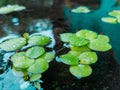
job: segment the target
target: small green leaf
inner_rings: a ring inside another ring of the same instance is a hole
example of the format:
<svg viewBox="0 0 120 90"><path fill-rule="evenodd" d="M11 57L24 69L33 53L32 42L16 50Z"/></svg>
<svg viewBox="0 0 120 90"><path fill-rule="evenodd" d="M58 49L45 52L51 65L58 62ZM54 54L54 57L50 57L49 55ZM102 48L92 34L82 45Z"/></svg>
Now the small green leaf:
<svg viewBox="0 0 120 90"><path fill-rule="evenodd" d="M78 57L73 55L70 53L63 55L60 56L61 61L66 64L71 65L76 65L80 62L79 61Z"/></svg>
<svg viewBox="0 0 120 90"><path fill-rule="evenodd" d="M94 39L97 37L97 33L94 32L87 29L83 29L79 31L75 34L78 36L89 40Z"/></svg>
<svg viewBox="0 0 120 90"><path fill-rule="evenodd" d="M74 9L72 9L72 12L77 13L86 13L90 12L89 8L84 6L80 6Z"/></svg>
<svg viewBox="0 0 120 90"><path fill-rule="evenodd" d="M55 54L51 52L48 52L46 53L42 56L40 57L42 58L46 60L48 61L46 62L50 62L54 59L55 55Z"/></svg>
<svg viewBox="0 0 120 90"><path fill-rule="evenodd" d="M47 61L43 59L40 58L36 60L35 63L28 68L28 72L35 73L42 73L46 71L48 69L49 65Z"/></svg>
<svg viewBox="0 0 120 90"><path fill-rule="evenodd" d="M34 60L30 60L29 58L25 56L21 56L20 58L20 56L16 58L18 59L13 62L13 66L17 68L25 69L31 66L34 62Z"/></svg>
<svg viewBox="0 0 120 90"><path fill-rule="evenodd" d="M65 34L60 34L60 39L64 42L69 42L71 37L74 36L75 36L75 34L69 33L63 33Z"/></svg>
<svg viewBox="0 0 120 90"><path fill-rule="evenodd" d="M112 17L103 17L102 20L104 22L112 24L117 24L117 19Z"/></svg>
<svg viewBox="0 0 120 90"><path fill-rule="evenodd" d="M45 36L41 36L43 35L39 36L31 36L28 41L29 44L34 45L38 45L43 46L49 44L51 40L50 39L49 37Z"/></svg>
<svg viewBox="0 0 120 90"><path fill-rule="evenodd" d="M41 78L41 74L34 74L30 76L30 81L35 81Z"/></svg>
<svg viewBox="0 0 120 90"><path fill-rule="evenodd" d="M104 35L98 35L97 39L98 39L102 42L109 42L110 41L108 36Z"/></svg>
<svg viewBox="0 0 120 90"><path fill-rule="evenodd" d="M21 48L26 44L26 40L23 38L13 38L11 39L10 39L0 44L0 47L2 50L9 51L17 50Z"/></svg>
<svg viewBox="0 0 120 90"><path fill-rule="evenodd" d="M80 64L91 64L95 63L98 59L97 54L94 52L85 52L81 53L79 57L80 61Z"/></svg>
<svg viewBox="0 0 120 90"><path fill-rule="evenodd" d="M77 47L75 46L70 46L70 47L72 51L76 51L81 53L85 51L90 51L90 49L86 46Z"/></svg>
<svg viewBox="0 0 120 90"><path fill-rule="evenodd" d="M80 78L89 76L92 72L92 68L88 65L84 65L80 64L76 66L70 66L70 69L69 70L71 74L78 78L79 77Z"/></svg>
<svg viewBox="0 0 120 90"><path fill-rule="evenodd" d="M70 44L74 46L83 46L87 44L88 44L88 40L85 39L80 37L74 36L73 35L70 39Z"/></svg>
<svg viewBox="0 0 120 90"><path fill-rule="evenodd" d="M35 46L31 48L26 51L26 56L30 57L31 58L37 58L45 53L45 51L43 47Z"/></svg>
<svg viewBox="0 0 120 90"><path fill-rule="evenodd" d="M17 61L19 57L26 56L25 53L26 52L19 52L15 54L11 57L11 61L13 62Z"/></svg>
<svg viewBox="0 0 120 90"><path fill-rule="evenodd" d="M113 10L113 11L108 13L108 15L117 17L120 16L120 10Z"/></svg>
<svg viewBox="0 0 120 90"><path fill-rule="evenodd" d="M87 46L90 48L90 49L98 51L107 51L111 49L112 48L110 44L106 42L100 41L99 39L95 39L89 42L91 43Z"/></svg>
<svg viewBox="0 0 120 90"><path fill-rule="evenodd" d="M40 90L41 86L39 82L35 82L34 85L38 90Z"/></svg>

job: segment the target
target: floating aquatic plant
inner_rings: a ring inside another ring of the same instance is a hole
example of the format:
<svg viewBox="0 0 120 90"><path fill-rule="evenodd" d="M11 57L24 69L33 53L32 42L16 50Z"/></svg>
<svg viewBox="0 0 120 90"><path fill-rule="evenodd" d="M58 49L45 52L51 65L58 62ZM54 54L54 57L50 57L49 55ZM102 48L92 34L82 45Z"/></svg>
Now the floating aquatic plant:
<svg viewBox="0 0 120 90"><path fill-rule="evenodd" d="M77 13L86 13L90 12L90 9L88 7L84 6L80 6L76 8L71 10L72 12Z"/></svg>
<svg viewBox="0 0 120 90"><path fill-rule="evenodd" d="M114 24L120 23L120 10L114 10L108 13L109 17L103 17L102 20L104 22Z"/></svg>
<svg viewBox="0 0 120 90"><path fill-rule="evenodd" d="M85 29L83 29L79 31L74 34L72 33L64 33L60 35L61 40L66 43L69 44L70 51L66 54L59 56L59 58L63 63L68 65L70 66L69 70L71 74L78 78L86 77L90 75L92 72L92 67L91 69L90 65L96 63L98 59L98 57L95 51L107 51L111 49L112 48L110 44L109 45L109 41L110 41L108 36L104 35L99 35L95 32Z"/></svg>
<svg viewBox="0 0 120 90"><path fill-rule="evenodd" d="M21 11L26 9L26 7L25 6L21 6L16 4L14 5L10 5L4 6L0 8L0 14L8 14L12 12Z"/></svg>
<svg viewBox="0 0 120 90"><path fill-rule="evenodd" d="M4 51L9 52L18 51L14 53L10 58L11 62L12 62L13 66L12 70L14 74L20 76L17 73L22 74L21 76L22 76L25 82L20 86L22 90L24 87L24 89L28 87L31 82L37 89L40 89L41 87L40 82L41 84L41 80L40 80L42 76L42 73L46 71L49 67L49 62L51 62L54 58L55 56L53 52L46 52L45 48L44 47L50 43L50 38L46 36L40 35L28 36L30 35L25 33L23 36L25 37L20 37L12 38L0 43L0 48ZM31 46L24 49L21 49L27 46L29 46L29 45Z"/></svg>

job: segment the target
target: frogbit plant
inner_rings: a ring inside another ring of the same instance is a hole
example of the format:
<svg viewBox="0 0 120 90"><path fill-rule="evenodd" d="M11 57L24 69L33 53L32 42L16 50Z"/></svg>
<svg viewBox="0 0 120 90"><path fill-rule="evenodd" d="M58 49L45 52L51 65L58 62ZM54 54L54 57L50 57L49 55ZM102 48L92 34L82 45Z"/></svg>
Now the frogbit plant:
<svg viewBox="0 0 120 90"><path fill-rule="evenodd" d="M67 53L60 56L59 55L59 60L65 64L70 65L69 70L71 74L78 78L86 77L90 75L92 73L92 69L90 65L96 63L98 59L98 57L95 51L103 51L101 52L107 51L111 49L111 45L109 44L109 40L110 41L108 36L104 35L99 35L96 33L92 31L85 29L83 29L79 31L74 34L72 33L65 33L60 35L61 40L65 43L67 43L67 47L70 48L70 51Z"/></svg>
<svg viewBox="0 0 120 90"><path fill-rule="evenodd" d="M40 89L41 88L40 84L42 81L40 79L42 75L42 73L46 71L49 67L49 62L50 62L54 59L54 55L55 56L53 52L46 52L45 48L43 47L47 45L51 42L51 39L49 37L41 35L38 35L30 36L26 33L25 32L24 37L20 37L12 38L3 42L0 44L0 48L5 51L10 52L15 51L15 52L10 58L11 61L13 65L12 68L14 74L17 75L17 73L21 73L23 74L22 76L25 81L25 86L26 87L27 87L26 85L29 85L30 83L34 85L37 89ZM20 86L22 90L24 85L24 84Z"/></svg>
<svg viewBox="0 0 120 90"><path fill-rule="evenodd" d="M105 22L113 24L118 24L116 23L120 24L120 10L114 10L108 13L109 17L104 17L103 16L102 21Z"/></svg>

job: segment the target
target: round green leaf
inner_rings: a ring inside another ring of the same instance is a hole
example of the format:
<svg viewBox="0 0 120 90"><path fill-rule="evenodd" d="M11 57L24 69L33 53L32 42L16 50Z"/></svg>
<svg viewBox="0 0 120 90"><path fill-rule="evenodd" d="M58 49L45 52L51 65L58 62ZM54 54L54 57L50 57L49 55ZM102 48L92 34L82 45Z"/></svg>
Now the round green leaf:
<svg viewBox="0 0 120 90"><path fill-rule="evenodd" d="M79 6L81 7L78 7L74 9L72 9L72 12L77 13L86 13L90 12L89 8L84 6Z"/></svg>
<svg viewBox="0 0 120 90"><path fill-rule="evenodd" d="M78 57L73 55L70 53L63 55L60 56L61 61L66 64L71 65L76 65L80 62L79 61Z"/></svg>
<svg viewBox="0 0 120 90"><path fill-rule="evenodd" d="M117 24L117 19L112 17L103 17L102 20L104 22L113 24Z"/></svg>
<svg viewBox="0 0 120 90"><path fill-rule="evenodd" d="M45 53L45 51L43 47L35 46L31 48L26 51L26 56L30 57L31 58L37 58Z"/></svg>
<svg viewBox="0 0 120 90"><path fill-rule="evenodd" d="M74 46L83 46L87 44L88 44L88 40L85 39L80 37L74 36L73 35L70 39L70 44Z"/></svg>
<svg viewBox="0 0 120 90"><path fill-rule="evenodd" d="M88 65L84 65L80 64L76 66L70 66L70 69L69 70L71 74L78 78L86 77L90 75L92 72L92 68Z"/></svg>
<svg viewBox="0 0 120 90"><path fill-rule="evenodd" d="M34 74L30 76L30 81L35 81L41 78L41 74Z"/></svg>
<svg viewBox="0 0 120 90"><path fill-rule="evenodd" d="M19 57L26 56L25 53L26 52L19 52L15 54L11 57L11 61L14 62L17 60L18 60Z"/></svg>
<svg viewBox="0 0 120 90"><path fill-rule="evenodd" d="M65 34L60 34L60 39L64 42L69 42L71 37L74 36L75 36L75 34L69 33L63 33Z"/></svg>
<svg viewBox="0 0 120 90"><path fill-rule="evenodd" d="M72 46L70 47L72 51L76 51L81 53L85 51L90 51L90 50L87 46L75 47L77 46Z"/></svg>
<svg viewBox="0 0 120 90"><path fill-rule="evenodd" d="M14 61L13 64L14 67L24 69L30 67L34 62L34 60L30 60L29 58L25 56L20 56L22 57L17 57L17 60Z"/></svg>
<svg viewBox="0 0 120 90"><path fill-rule="evenodd" d="M97 39L98 39L102 42L109 42L110 41L108 36L104 35L98 35Z"/></svg>
<svg viewBox="0 0 120 90"><path fill-rule="evenodd" d="M17 50L21 48L26 44L26 40L23 38L13 38L11 39L10 39L0 44L0 47L2 50L9 51Z"/></svg>
<svg viewBox="0 0 120 90"><path fill-rule="evenodd" d="M55 54L51 52L48 52L46 53L42 56L40 57L42 58L46 60L48 61L46 62L50 62L54 59L55 55Z"/></svg>
<svg viewBox="0 0 120 90"><path fill-rule="evenodd" d="M87 29L83 29L79 31L75 34L78 36L89 40L94 39L97 37L97 33L94 32Z"/></svg>
<svg viewBox="0 0 120 90"><path fill-rule="evenodd" d="M50 40L51 41L49 37L45 36L41 36L43 35L39 36L31 36L28 41L29 44L34 45L38 45L43 46L49 44Z"/></svg>
<svg viewBox="0 0 120 90"><path fill-rule="evenodd" d="M120 16L120 10L113 10L113 11L108 13L108 15L117 17Z"/></svg>
<svg viewBox="0 0 120 90"><path fill-rule="evenodd" d="M100 41L99 39L95 39L89 42L91 43L87 46L90 48L90 49L98 51L107 51L111 49L112 48L110 44L106 42Z"/></svg>
<svg viewBox="0 0 120 90"><path fill-rule="evenodd" d="M47 61L43 59L40 58L36 60L35 63L28 68L28 72L35 73L42 73L46 71L48 69L49 65Z"/></svg>
<svg viewBox="0 0 120 90"><path fill-rule="evenodd" d="M98 59L97 54L94 52L85 52L81 53L79 57L80 61L80 64L91 64L95 63Z"/></svg>

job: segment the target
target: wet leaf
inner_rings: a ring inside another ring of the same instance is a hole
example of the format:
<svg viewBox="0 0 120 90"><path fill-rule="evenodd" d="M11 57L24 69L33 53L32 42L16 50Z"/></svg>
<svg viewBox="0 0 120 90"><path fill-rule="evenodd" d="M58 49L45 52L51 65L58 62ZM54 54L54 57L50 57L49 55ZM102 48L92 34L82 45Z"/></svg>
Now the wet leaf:
<svg viewBox="0 0 120 90"><path fill-rule="evenodd" d="M103 17L102 20L104 22L113 24L117 24L117 19L112 17Z"/></svg>
<svg viewBox="0 0 120 90"><path fill-rule="evenodd" d="M37 36L31 36L28 41L29 44L34 45L38 45L43 46L49 44L51 40L50 39L50 38L46 36L41 36L43 35L39 36L41 35Z"/></svg>
<svg viewBox="0 0 120 90"><path fill-rule="evenodd" d="M86 13L90 12L89 8L84 6L80 6L74 9L72 9L72 12L77 13Z"/></svg>
<svg viewBox="0 0 120 90"><path fill-rule="evenodd" d="M112 48L110 44L106 42L100 41L99 39L95 39L89 42L91 43L87 46L90 48L90 49L98 51L107 51L111 49Z"/></svg>
<svg viewBox="0 0 120 90"><path fill-rule="evenodd" d="M42 73L46 71L48 69L49 65L47 61L43 59L40 58L36 60L35 63L28 68L28 72L35 73Z"/></svg>
<svg viewBox="0 0 120 90"><path fill-rule="evenodd" d="M31 48L26 51L26 56L30 57L31 58L37 58L45 53L45 51L43 47L35 46Z"/></svg>
<svg viewBox="0 0 120 90"><path fill-rule="evenodd" d="M30 60L29 58L25 56L20 56L22 57L17 57L17 60L14 61L13 64L14 67L24 69L30 67L34 62L34 60Z"/></svg>
<svg viewBox="0 0 120 90"><path fill-rule="evenodd" d="M69 33L63 33L65 34L60 34L60 39L64 42L69 42L71 37L74 36L75 36L75 34Z"/></svg>
<svg viewBox="0 0 120 90"><path fill-rule="evenodd" d="M75 34L78 36L89 40L97 38L97 33L94 32L87 29L83 29L79 31Z"/></svg>
<svg viewBox="0 0 120 90"><path fill-rule="evenodd" d="M70 66L70 69L69 70L71 74L78 78L86 77L90 75L91 75L92 71L92 68L88 65L84 65L80 64L76 66Z"/></svg>
<svg viewBox="0 0 120 90"><path fill-rule="evenodd" d="M26 40L23 38L13 38L11 39L10 39L0 44L0 47L2 50L9 51L17 50L21 48L26 44Z"/></svg>
<svg viewBox="0 0 120 90"><path fill-rule="evenodd" d="M48 52L46 53L42 56L40 57L42 58L46 60L48 61L46 62L50 62L54 59L55 55L55 54L51 52Z"/></svg>
<svg viewBox="0 0 120 90"><path fill-rule="evenodd" d="M11 57L11 61L14 62L17 60L18 60L19 57L26 56L25 53L26 52L19 52L15 54Z"/></svg>
<svg viewBox="0 0 120 90"><path fill-rule="evenodd" d="M40 90L41 86L39 82L35 82L34 85L38 90Z"/></svg>
<svg viewBox="0 0 120 90"><path fill-rule="evenodd" d="M110 41L108 36L104 35L98 35L97 39L98 39L102 42L109 42Z"/></svg>
<svg viewBox="0 0 120 90"><path fill-rule="evenodd" d="M76 65L80 62L79 61L78 57L73 55L70 53L62 55L61 54L60 58L63 63L70 65Z"/></svg>
<svg viewBox="0 0 120 90"><path fill-rule="evenodd" d="M35 81L41 78L41 74L34 74L30 76L30 81Z"/></svg>
<svg viewBox="0 0 120 90"><path fill-rule="evenodd" d="M80 37L74 36L70 38L70 44L74 46L83 46L87 44L88 44L88 40L85 39Z"/></svg>
<svg viewBox="0 0 120 90"><path fill-rule="evenodd" d="M78 47L70 45L72 46L70 47L72 51L76 51L81 53L85 51L90 51L90 49L86 46L82 46Z"/></svg>
<svg viewBox="0 0 120 90"><path fill-rule="evenodd" d="M97 54L94 52L85 52L81 53L79 57L80 61L80 64L91 64L95 63L98 59Z"/></svg>
<svg viewBox="0 0 120 90"><path fill-rule="evenodd" d="M113 11L108 13L108 15L117 17L120 16L120 10L113 10Z"/></svg>

